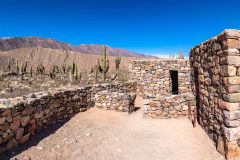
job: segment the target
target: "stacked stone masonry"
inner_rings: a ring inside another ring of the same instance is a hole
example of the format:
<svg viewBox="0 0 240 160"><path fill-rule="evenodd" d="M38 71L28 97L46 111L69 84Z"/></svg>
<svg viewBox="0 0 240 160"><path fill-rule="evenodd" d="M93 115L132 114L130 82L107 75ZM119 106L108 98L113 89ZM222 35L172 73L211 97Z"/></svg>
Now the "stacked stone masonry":
<svg viewBox="0 0 240 160"><path fill-rule="evenodd" d="M23 143L27 142L37 131L59 121L63 121L67 120L72 117L77 113L85 111L89 108L95 106L95 94L104 90L119 92L124 93L132 92L136 92L136 82L126 82L128 83L107 84L103 84L99 85L89 86L78 88L65 88L57 89L51 92L41 92L27 95L23 97L19 97L6 99L0 99L0 153L1 153Z"/></svg>
<svg viewBox="0 0 240 160"><path fill-rule="evenodd" d="M99 108L102 108L106 110L113 110L118 111L132 113L130 112L134 111L134 103L136 95L135 93L126 93L114 92L106 90L105 91L99 92L95 95L95 106Z"/></svg>
<svg viewBox="0 0 240 160"><path fill-rule="evenodd" d="M137 60L130 63L129 68L130 76L131 80L137 81L138 82L138 86L137 91L138 93L144 96L149 96L168 95L172 94L171 90L172 86L171 76L170 75L171 71L178 71L178 82L179 94L185 93L187 92L191 92L190 77L190 67L189 62L188 60L180 59L159 59L157 60Z"/></svg>
<svg viewBox="0 0 240 160"><path fill-rule="evenodd" d="M197 101L197 112L199 124L203 127L215 143L218 151L229 159L240 159L240 87L240 30L225 30L223 33L197 46L191 50L190 54L191 76L193 93L195 94Z"/></svg>
<svg viewBox="0 0 240 160"><path fill-rule="evenodd" d="M164 96L166 95L159 96L155 98L144 99L143 105L144 111L144 117L157 118L162 118L160 119L167 118L171 118L184 117L188 116L193 115L195 107L195 97L190 93L186 93L184 94L176 95Z"/></svg>
<svg viewBox="0 0 240 160"><path fill-rule="evenodd" d="M190 73L190 65L188 60L182 59L159 59L157 60L138 60L134 61L129 65L130 75L131 79L138 82L137 91L138 94L143 96L144 100L144 104L143 108L144 112L144 117L159 118L175 118L185 116L190 112L191 116L195 107L195 97L191 94ZM172 79L171 74L172 70L177 72L177 79L178 83L174 86L178 88L178 93L173 95L172 90Z"/></svg>

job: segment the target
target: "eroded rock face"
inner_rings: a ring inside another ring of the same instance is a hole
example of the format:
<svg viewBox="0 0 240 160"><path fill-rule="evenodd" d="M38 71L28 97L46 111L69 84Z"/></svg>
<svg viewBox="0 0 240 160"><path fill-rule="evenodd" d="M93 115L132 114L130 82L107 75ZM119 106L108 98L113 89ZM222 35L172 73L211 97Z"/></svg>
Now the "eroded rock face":
<svg viewBox="0 0 240 160"><path fill-rule="evenodd" d="M23 97L19 97L6 99L0 99L0 153L1 153L23 143L27 142L35 133L39 128L45 128L49 125L54 124L59 121L63 121L68 119L72 117L77 113L85 111L91 107L95 106L95 94L104 90L111 91L115 91L118 95L118 92L124 95L129 92L136 92L136 82L125 82L127 83L106 84L96 85L77 88L60 88L55 90L51 92L42 92L34 93L35 97L30 94ZM124 106L129 104L127 97L123 96L122 98ZM123 105L121 110L125 110Z"/></svg>
<svg viewBox="0 0 240 160"><path fill-rule="evenodd" d="M212 138L216 145L219 152L225 155L229 159L236 159L240 158L240 149L239 145L240 137L239 133L240 123L240 104L239 106L240 98L240 77L239 73L240 67L240 30L225 30L223 33L197 46L191 50L190 55L191 74L192 88L194 94L200 98L197 106L199 121L200 124Z"/></svg>

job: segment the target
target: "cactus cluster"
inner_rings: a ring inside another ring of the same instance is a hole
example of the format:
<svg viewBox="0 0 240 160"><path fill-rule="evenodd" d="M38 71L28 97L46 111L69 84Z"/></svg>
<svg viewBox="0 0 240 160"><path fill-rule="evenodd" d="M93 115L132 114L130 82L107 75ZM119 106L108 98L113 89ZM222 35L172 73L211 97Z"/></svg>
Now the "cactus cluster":
<svg viewBox="0 0 240 160"><path fill-rule="evenodd" d="M106 79L106 75L109 69L109 60L107 58L107 48L104 44L103 53L103 55L100 63L99 59L97 59L97 63L99 72L102 74L102 78L104 82Z"/></svg>
<svg viewBox="0 0 240 160"><path fill-rule="evenodd" d="M183 52L180 51L178 57L178 59L184 59L184 55Z"/></svg>
<svg viewBox="0 0 240 160"><path fill-rule="evenodd" d="M175 59L174 54L171 54L170 52L169 59Z"/></svg>
<svg viewBox="0 0 240 160"><path fill-rule="evenodd" d="M40 64L38 64L37 69L36 73L37 71L37 74L39 74L43 75L45 72L45 68L42 63Z"/></svg>

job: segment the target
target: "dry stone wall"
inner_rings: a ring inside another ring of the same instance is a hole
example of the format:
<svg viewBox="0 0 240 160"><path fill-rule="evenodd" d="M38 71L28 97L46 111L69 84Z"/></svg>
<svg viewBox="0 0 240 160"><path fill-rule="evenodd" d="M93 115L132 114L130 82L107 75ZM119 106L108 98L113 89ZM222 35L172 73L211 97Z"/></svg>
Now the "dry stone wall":
<svg viewBox="0 0 240 160"><path fill-rule="evenodd" d="M36 132L36 131L46 127L59 121L63 121L67 120L72 117L77 113L85 111L89 108L95 105L95 94L101 91L106 90L124 93L136 91L136 82L128 82L126 83L109 84L105 84L90 86L83 87L65 88L57 89L51 92L41 92L27 95L23 97L19 97L7 99L0 99L0 153L1 153L23 143L27 142Z"/></svg>
<svg viewBox="0 0 240 160"><path fill-rule="evenodd" d="M107 110L113 110L118 111L131 113L134 109L134 103L136 96L136 94L134 93L126 93L114 92L106 90L104 91L98 92L95 96L95 102L96 100L95 106L99 108L101 108Z"/></svg>
<svg viewBox="0 0 240 160"><path fill-rule="evenodd" d="M144 99L143 105L144 109L144 116L147 117L164 119L165 118L173 118L184 117L188 116L193 115L195 107L195 98L193 94L189 93L185 93L185 94L176 95L164 96L166 95L159 96L155 98Z"/></svg>
<svg viewBox="0 0 240 160"><path fill-rule="evenodd" d="M179 94L185 93L191 91L190 78L190 67L189 62L188 60L180 59L160 59L156 60L138 60L134 61L129 65L130 79L138 82L138 86L137 91L140 94L144 96L147 95L149 96L168 95L172 94L172 89L171 91L172 85L172 81L170 77L170 71L178 71L178 82Z"/></svg>
<svg viewBox="0 0 240 160"><path fill-rule="evenodd" d="M240 30L225 30L223 33L193 48L190 53L191 75L193 94L194 92L197 99L197 108L198 120L200 124L214 141L219 152L224 155L229 159L240 159L240 87Z"/></svg>

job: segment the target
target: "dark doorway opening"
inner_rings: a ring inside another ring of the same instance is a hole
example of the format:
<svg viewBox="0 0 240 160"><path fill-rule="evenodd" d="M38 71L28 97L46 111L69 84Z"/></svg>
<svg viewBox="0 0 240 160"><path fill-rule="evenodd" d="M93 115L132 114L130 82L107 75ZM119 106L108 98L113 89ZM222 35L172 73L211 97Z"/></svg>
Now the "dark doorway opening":
<svg viewBox="0 0 240 160"><path fill-rule="evenodd" d="M197 69L195 67L194 70L194 82L195 90L196 104L196 114L198 123L200 123L200 119L199 115L200 109L200 97L199 84L199 80L198 76L199 74Z"/></svg>
<svg viewBox="0 0 240 160"><path fill-rule="evenodd" d="M178 94L178 71L174 70L170 71L171 80L172 84L172 94Z"/></svg>

